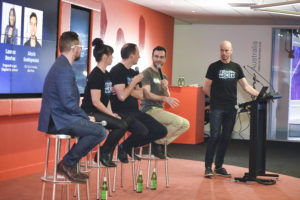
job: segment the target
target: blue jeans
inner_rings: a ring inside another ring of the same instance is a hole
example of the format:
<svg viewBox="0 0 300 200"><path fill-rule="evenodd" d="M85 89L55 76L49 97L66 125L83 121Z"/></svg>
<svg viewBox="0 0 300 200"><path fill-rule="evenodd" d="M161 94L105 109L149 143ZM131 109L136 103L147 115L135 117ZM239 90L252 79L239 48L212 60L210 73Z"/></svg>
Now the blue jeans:
<svg viewBox="0 0 300 200"><path fill-rule="evenodd" d="M63 160L66 165L70 167L75 167L76 165L82 157L86 155L98 144L105 139L106 135L106 129L102 126L100 124L94 123L85 119L82 119L75 122L68 127L62 129L58 131L58 134L62 134L74 136L79 137L78 143L73 145L69 152L64 156Z"/></svg>
<svg viewBox="0 0 300 200"><path fill-rule="evenodd" d="M215 163L215 167L217 168L221 168L223 164L227 148L230 141L235 122L236 116L236 111L234 110L230 111L224 110L210 110L210 139L209 139L206 151L205 162L205 166L206 168L210 167L211 169L215 153L216 153ZM222 135L221 132L221 127L222 129Z"/></svg>

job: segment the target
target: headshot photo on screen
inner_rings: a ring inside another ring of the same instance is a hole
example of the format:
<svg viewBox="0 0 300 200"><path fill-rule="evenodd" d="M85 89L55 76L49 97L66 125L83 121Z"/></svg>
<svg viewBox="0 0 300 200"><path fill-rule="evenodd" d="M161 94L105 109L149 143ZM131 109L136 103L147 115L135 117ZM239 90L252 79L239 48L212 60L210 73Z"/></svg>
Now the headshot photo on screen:
<svg viewBox="0 0 300 200"><path fill-rule="evenodd" d="M21 40L20 37L21 33L21 29L22 7L17 5L12 4L3 2L2 5L2 22L1 33L2 31L1 38L1 42L6 44L19 45L21 44Z"/></svg>
<svg viewBox="0 0 300 200"><path fill-rule="evenodd" d="M42 44L42 38L43 18L43 11L29 8L25 7L24 12L24 33L23 42L24 46L37 47L41 48Z"/></svg>

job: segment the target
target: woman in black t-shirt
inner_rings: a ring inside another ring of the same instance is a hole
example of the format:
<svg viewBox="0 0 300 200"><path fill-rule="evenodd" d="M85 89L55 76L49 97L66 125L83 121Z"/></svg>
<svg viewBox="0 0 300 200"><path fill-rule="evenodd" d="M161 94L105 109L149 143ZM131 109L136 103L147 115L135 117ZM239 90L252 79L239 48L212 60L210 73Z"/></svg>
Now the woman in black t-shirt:
<svg viewBox="0 0 300 200"><path fill-rule="evenodd" d="M112 162L112 158L113 152L115 148L119 141L125 133L127 129L127 123L123 120L117 114L112 112L110 101L110 97L112 94L112 82L110 81L109 74L106 70L107 66L112 63L112 58L113 48L109 46L104 44L100 37L93 40L92 44L94 47L93 54L97 62L97 66L93 69L89 76L88 75L87 83L84 94L84 98L81 106L89 116L94 116L97 122L106 121L107 123L106 128L110 130L110 132L105 142L101 148L100 156L100 160L102 164L108 167L116 167L115 163ZM97 154L94 159L97 160Z"/></svg>

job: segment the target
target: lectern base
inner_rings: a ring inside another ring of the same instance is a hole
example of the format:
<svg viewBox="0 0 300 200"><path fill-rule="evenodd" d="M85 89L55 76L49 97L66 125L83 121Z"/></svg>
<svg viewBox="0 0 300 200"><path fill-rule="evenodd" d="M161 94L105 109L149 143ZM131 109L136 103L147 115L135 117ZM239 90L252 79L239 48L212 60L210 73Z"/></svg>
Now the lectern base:
<svg viewBox="0 0 300 200"><path fill-rule="evenodd" d="M266 185L271 185L276 184L276 180L269 179L265 179L254 177L249 175L249 173L245 173L244 177L240 178L241 177L235 177L234 180L237 181L242 182L255 181L261 184ZM263 176L275 177L279 177L279 175L275 174L264 174Z"/></svg>

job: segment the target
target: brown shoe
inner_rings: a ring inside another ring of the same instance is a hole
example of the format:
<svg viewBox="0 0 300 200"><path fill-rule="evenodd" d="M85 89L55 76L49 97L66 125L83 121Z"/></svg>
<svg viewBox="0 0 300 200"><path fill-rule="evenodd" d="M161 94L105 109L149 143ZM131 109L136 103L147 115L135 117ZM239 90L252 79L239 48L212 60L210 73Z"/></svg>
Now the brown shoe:
<svg viewBox="0 0 300 200"><path fill-rule="evenodd" d="M71 181L74 182L82 184L84 184L86 183L86 179L85 179L81 177L80 176L77 172L77 171L76 167L68 167L68 166L64 164L63 160L62 160L58 163L57 168L57 173L58 173L65 176L67 178Z"/></svg>
<svg viewBox="0 0 300 200"><path fill-rule="evenodd" d="M84 173L79 172L78 175L80 178L85 179L89 179L89 175L88 175Z"/></svg>

